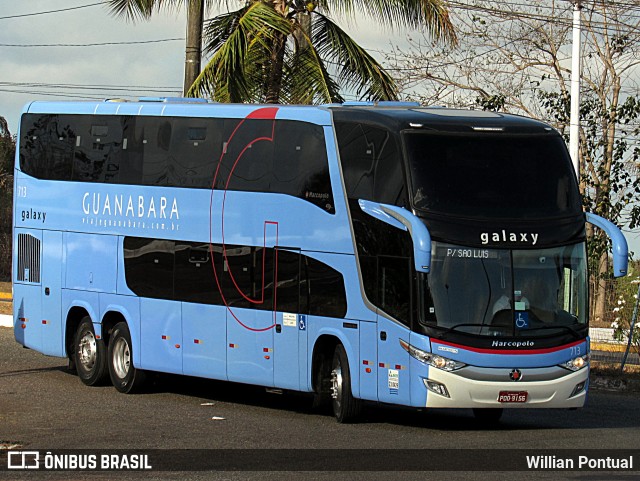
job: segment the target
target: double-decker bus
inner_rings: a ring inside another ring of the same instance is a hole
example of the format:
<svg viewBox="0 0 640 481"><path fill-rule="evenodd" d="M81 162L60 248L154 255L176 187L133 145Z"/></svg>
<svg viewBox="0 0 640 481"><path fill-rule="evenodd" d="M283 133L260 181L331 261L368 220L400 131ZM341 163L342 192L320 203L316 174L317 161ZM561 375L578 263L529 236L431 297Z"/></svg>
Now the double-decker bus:
<svg viewBox="0 0 640 481"><path fill-rule="evenodd" d="M51 356L67 357L83 383L94 386L109 379L124 394L140 388L148 371L174 373L314 393L318 403L331 403L338 422L356 418L364 401L419 407L471 408L483 420L498 420L503 408L582 407L587 396L589 364L586 221L606 230L612 239L615 276L626 272L627 246L619 230L612 223L583 211L576 178L562 136L545 124L526 118L490 112L427 108L405 103L356 103L324 106L226 105L188 99L146 98L136 102L35 102L26 106L21 119L15 168L13 278L15 339L23 345Z"/></svg>

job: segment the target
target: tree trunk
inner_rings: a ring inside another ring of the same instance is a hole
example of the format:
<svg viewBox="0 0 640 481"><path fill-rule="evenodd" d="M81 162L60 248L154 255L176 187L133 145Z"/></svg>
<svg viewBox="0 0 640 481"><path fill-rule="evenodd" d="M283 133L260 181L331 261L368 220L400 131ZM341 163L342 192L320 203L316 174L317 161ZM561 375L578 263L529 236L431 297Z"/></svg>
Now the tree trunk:
<svg viewBox="0 0 640 481"><path fill-rule="evenodd" d="M594 313L593 315L596 320L604 321L606 313L605 311L607 303L607 282L606 275L608 271L609 265L608 253L606 251L601 254L599 261L598 272L595 284L596 285Z"/></svg>
<svg viewBox="0 0 640 481"><path fill-rule="evenodd" d="M280 102L280 95L282 87L283 70L286 41L286 36L277 33L274 37L267 80L266 96L265 103L274 104ZM285 16L287 12L287 3L283 0L273 0L274 9L278 13Z"/></svg>
<svg viewBox="0 0 640 481"><path fill-rule="evenodd" d="M190 0L188 5L186 37L185 64L183 94L186 97L190 88L199 74L201 69L202 35L204 16L204 0Z"/></svg>

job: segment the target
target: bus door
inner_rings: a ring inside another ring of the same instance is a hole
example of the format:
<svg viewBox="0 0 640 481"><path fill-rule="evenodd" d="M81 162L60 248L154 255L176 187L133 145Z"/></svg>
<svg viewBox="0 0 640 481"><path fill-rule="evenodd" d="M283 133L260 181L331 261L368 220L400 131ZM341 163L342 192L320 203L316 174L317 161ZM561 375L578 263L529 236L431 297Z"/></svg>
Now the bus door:
<svg viewBox="0 0 640 481"><path fill-rule="evenodd" d="M41 296L42 286L41 282L42 248L42 230L15 229L14 246L15 257L14 262L13 302L14 306L14 332L16 340L21 344L32 349L41 350L42 346L42 301Z"/></svg>
<svg viewBox="0 0 640 481"><path fill-rule="evenodd" d="M274 265L275 249L264 247L240 246L224 246L222 272L218 274L226 307L227 337L227 372L229 380L239 382L268 386L273 386L274 379L273 332L276 322L273 307L274 275Z"/></svg>
<svg viewBox="0 0 640 481"><path fill-rule="evenodd" d="M409 404L411 391L410 380L410 357L407 351L400 345L400 340L409 342L410 330L408 326L411 313L411 278L410 259L404 257L378 256L377 261L377 304L385 314L379 312L377 317L378 333L378 401L396 404Z"/></svg>
<svg viewBox="0 0 640 481"><path fill-rule="evenodd" d="M41 322L42 328L42 353L54 356L64 356L63 331L61 297L63 258L63 233L55 231L43 231L42 254L42 271L41 288L42 310Z"/></svg>
<svg viewBox="0 0 640 481"><path fill-rule="evenodd" d="M140 294L140 337L141 341L140 352L141 368L178 374L182 374L182 326L181 303L174 300L174 282L175 242L170 240L150 239L125 239L125 264L129 262L127 282L130 288Z"/></svg>
<svg viewBox="0 0 640 481"><path fill-rule="evenodd" d="M275 326L273 330L274 342L274 386L281 388L300 390L300 384L301 360L306 359L306 355L300 355L299 349L301 345L306 347L306 315L300 314L300 276L301 260L300 249L282 248L276 248L274 304L276 313ZM304 368L302 372L307 372Z"/></svg>

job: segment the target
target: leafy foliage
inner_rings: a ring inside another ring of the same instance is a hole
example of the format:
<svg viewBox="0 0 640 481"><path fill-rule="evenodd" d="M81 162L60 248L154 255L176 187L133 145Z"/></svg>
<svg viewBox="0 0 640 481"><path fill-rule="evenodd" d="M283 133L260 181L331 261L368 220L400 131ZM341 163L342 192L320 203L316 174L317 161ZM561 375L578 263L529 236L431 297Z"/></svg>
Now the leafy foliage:
<svg viewBox="0 0 640 481"><path fill-rule="evenodd" d="M435 39L455 43L455 34L442 0L414 0L402 2L394 0L348 1L251 0L238 10L215 17L206 24L204 33L205 49L212 57L192 86L189 96L209 96L220 102L289 103L311 104L344 101L340 91L349 90L364 100L393 100L398 98L398 90L394 80L383 67L329 17L331 11L352 16L355 12L373 14L384 24L418 26L424 23Z"/></svg>
<svg viewBox="0 0 640 481"><path fill-rule="evenodd" d="M6 122L4 118L0 116L0 280L9 280L11 271L11 237L13 178L13 163L15 155L15 138L11 136Z"/></svg>

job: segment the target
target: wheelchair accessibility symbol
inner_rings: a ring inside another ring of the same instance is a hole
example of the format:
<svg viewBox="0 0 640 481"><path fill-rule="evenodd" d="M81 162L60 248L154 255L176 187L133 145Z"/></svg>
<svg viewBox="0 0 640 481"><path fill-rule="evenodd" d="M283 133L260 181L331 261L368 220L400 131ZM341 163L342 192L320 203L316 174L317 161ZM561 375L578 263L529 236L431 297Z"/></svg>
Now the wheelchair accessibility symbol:
<svg viewBox="0 0 640 481"><path fill-rule="evenodd" d="M299 318L299 322L298 327L299 325L299 330L303 330L302 331L306 330L306 316L302 315L300 315Z"/></svg>
<svg viewBox="0 0 640 481"><path fill-rule="evenodd" d="M515 316L515 320L516 328L519 329L528 329L529 327L529 314L526 312L516 312Z"/></svg>

